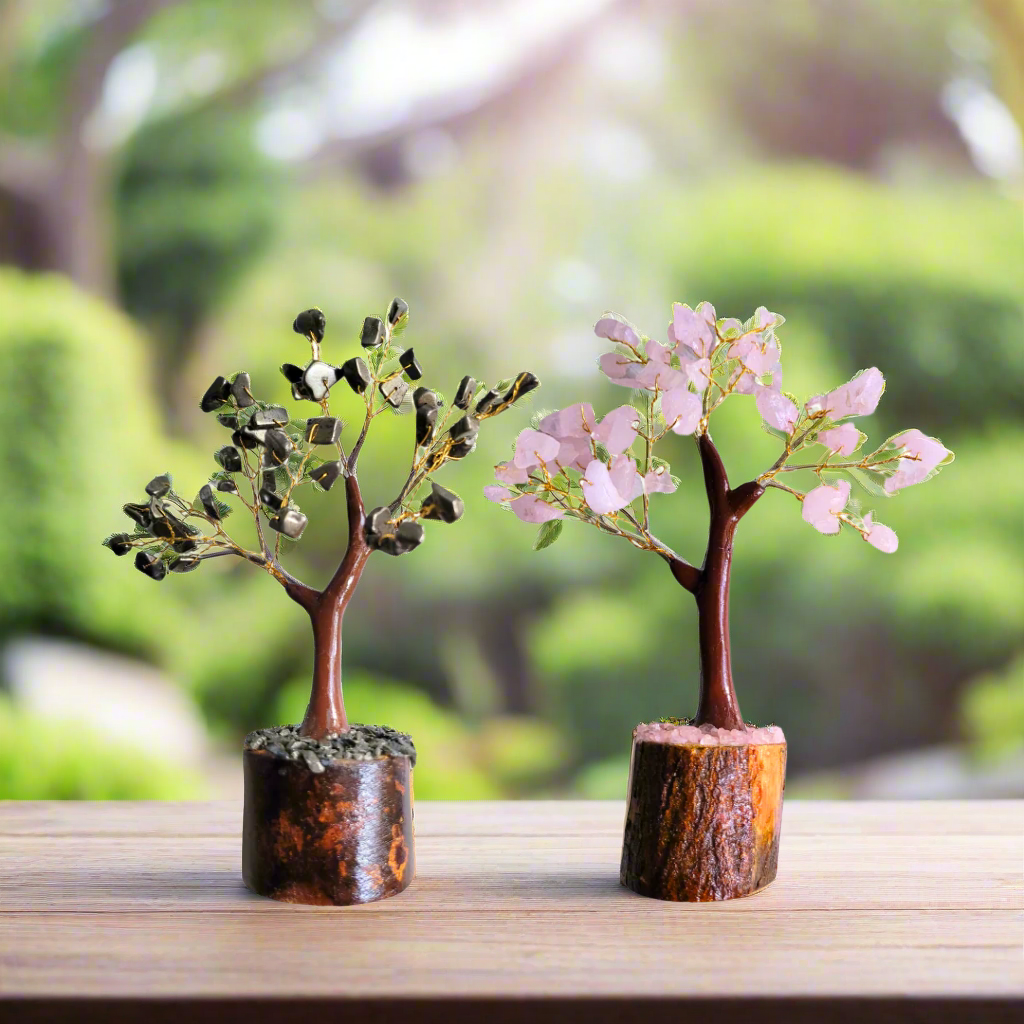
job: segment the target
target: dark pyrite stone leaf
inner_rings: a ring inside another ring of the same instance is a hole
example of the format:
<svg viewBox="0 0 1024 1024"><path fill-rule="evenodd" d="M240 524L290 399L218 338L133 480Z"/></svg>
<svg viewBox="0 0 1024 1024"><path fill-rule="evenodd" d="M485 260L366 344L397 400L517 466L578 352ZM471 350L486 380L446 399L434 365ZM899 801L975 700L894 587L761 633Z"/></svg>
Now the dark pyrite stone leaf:
<svg viewBox="0 0 1024 1024"><path fill-rule="evenodd" d="M299 540L307 524L307 516L293 509L283 509L270 518L269 526L279 532L293 540Z"/></svg>
<svg viewBox="0 0 1024 1024"><path fill-rule="evenodd" d="M255 404L255 400L251 394L251 382L250 375L246 372L239 372L230 387L230 394L239 408L246 408Z"/></svg>
<svg viewBox="0 0 1024 1024"><path fill-rule="evenodd" d="M453 403L456 407L463 410L467 410L475 392L477 384L475 380L469 376L465 376L460 383L454 398Z"/></svg>
<svg viewBox="0 0 1024 1024"><path fill-rule="evenodd" d="M264 487L259 490L259 498L261 503L272 510L276 511L280 509L284 503L283 497L270 488Z"/></svg>
<svg viewBox="0 0 1024 1024"><path fill-rule="evenodd" d="M171 562L169 568L171 572L178 573L184 573L192 571L198 568L201 562L201 558L184 556L177 558Z"/></svg>
<svg viewBox="0 0 1024 1024"><path fill-rule="evenodd" d="M403 351L399 358L399 362L408 377L412 380L419 380L422 376L422 369L418 361L415 357L413 348L410 348Z"/></svg>
<svg viewBox="0 0 1024 1024"><path fill-rule="evenodd" d="M479 422L475 416L468 414L451 426L449 433L454 442L475 442L479 429Z"/></svg>
<svg viewBox="0 0 1024 1024"><path fill-rule="evenodd" d="M305 368L302 386L314 401L320 401L327 397L330 389L339 379L341 371L336 367L323 361L317 360L312 362Z"/></svg>
<svg viewBox="0 0 1024 1024"><path fill-rule="evenodd" d="M152 497L162 498L169 493L171 489L171 479L169 475L164 474L154 478L145 486L146 493Z"/></svg>
<svg viewBox="0 0 1024 1024"><path fill-rule="evenodd" d="M458 460L463 458L470 454L474 449L476 444L476 437L475 435L470 439L464 440L452 446L447 453L448 457L453 460Z"/></svg>
<svg viewBox="0 0 1024 1024"><path fill-rule="evenodd" d="M202 411L208 413L216 410L225 404L230 393L231 384L222 376L218 376L209 387L201 400L200 407Z"/></svg>
<svg viewBox="0 0 1024 1024"><path fill-rule="evenodd" d="M341 463L336 461L321 464L313 469L309 475L314 481L326 491L329 491L341 474Z"/></svg>
<svg viewBox="0 0 1024 1024"><path fill-rule="evenodd" d="M264 410L259 410L254 413L249 422L249 429L253 431L285 427L289 422L288 412L282 407L271 407Z"/></svg>
<svg viewBox="0 0 1024 1024"><path fill-rule="evenodd" d="M102 543L107 547L117 556L122 556L132 549L132 536L128 534L113 534Z"/></svg>
<svg viewBox="0 0 1024 1024"><path fill-rule="evenodd" d="M216 488L218 492L238 494L237 486L233 480L227 479L229 480L219 480L216 484Z"/></svg>
<svg viewBox="0 0 1024 1024"><path fill-rule="evenodd" d="M122 506L123 512L130 518L141 526L148 529L152 523L152 516L148 504L127 503Z"/></svg>
<svg viewBox="0 0 1024 1024"><path fill-rule="evenodd" d="M293 322L293 330L297 333L307 337L312 336L318 342L323 340L326 327L326 320L324 314L319 308L313 307L297 314Z"/></svg>
<svg viewBox="0 0 1024 1024"><path fill-rule="evenodd" d="M195 550L197 546L197 542L190 538L175 541L172 545L173 550L176 552L187 552Z"/></svg>
<svg viewBox="0 0 1024 1024"><path fill-rule="evenodd" d="M539 380L532 372L524 371L517 375L517 376L503 398L504 402L510 404L536 389L540 384Z"/></svg>
<svg viewBox="0 0 1024 1024"><path fill-rule="evenodd" d="M422 408L437 409L441 405L435 392L429 388L425 387L417 387L413 393L413 400L414 406L418 409Z"/></svg>
<svg viewBox="0 0 1024 1024"><path fill-rule="evenodd" d="M501 400L501 393L495 389L491 389L483 395L477 404L475 410L476 414L483 414L492 410Z"/></svg>
<svg viewBox="0 0 1024 1024"><path fill-rule="evenodd" d="M217 421L224 427L233 431L239 428L239 420L236 414L221 413L217 415Z"/></svg>
<svg viewBox="0 0 1024 1024"><path fill-rule="evenodd" d="M398 377L380 383L379 390L389 405L396 409L400 408L409 389L409 384Z"/></svg>
<svg viewBox="0 0 1024 1024"><path fill-rule="evenodd" d="M361 357L353 357L346 361L340 369L341 374L355 393L360 394L365 392L372 379L366 363Z"/></svg>
<svg viewBox="0 0 1024 1024"><path fill-rule="evenodd" d="M265 449L264 454L264 462L266 466L280 465L285 463L294 448L292 441L284 431L277 429L266 430L264 438Z"/></svg>
<svg viewBox="0 0 1024 1024"><path fill-rule="evenodd" d="M307 422L305 438L308 443L322 445L331 445L337 443L341 435L342 425L341 421L334 417L311 417Z"/></svg>
<svg viewBox="0 0 1024 1024"><path fill-rule="evenodd" d="M157 556L149 552L144 551L140 551L136 554L135 563L135 567L146 575L155 580L162 580L166 574L166 567L161 559Z"/></svg>
<svg viewBox="0 0 1024 1024"><path fill-rule="evenodd" d="M455 493L433 482L432 487L432 493L425 498L421 507L423 518L451 524L461 518L464 512L464 504L462 499Z"/></svg>
<svg viewBox="0 0 1024 1024"><path fill-rule="evenodd" d="M208 516L218 522L221 518L218 506L212 488L210 484L204 484L198 493L198 498Z"/></svg>
<svg viewBox="0 0 1024 1024"><path fill-rule="evenodd" d="M438 412L437 408L432 408L420 405L416 413L416 444L421 447L429 444L433 438Z"/></svg>
<svg viewBox="0 0 1024 1024"><path fill-rule="evenodd" d="M261 440L259 436L246 428L238 430L233 432L231 437L232 443L237 448L243 448L251 450L259 447Z"/></svg>
<svg viewBox="0 0 1024 1024"><path fill-rule="evenodd" d="M391 514L390 509L386 506L381 506L372 510L367 516L364 523L364 534L367 540L371 542L374 538L378 537L387 531Z"/></svg>
<svg viewBox="0 0 1024 1024"><path fill-rule="evenodd" d="M399 297L395 297L389 306L387 314L387 320L390 326L394 327L400 320L408 314L409 307L407 303Z"/></svg>
<svg viewBox="0 0 1024 1024"><path fill-rule="evenodd" d="M369 316L364 319L360 337L361 345L365 348L369 349L379 347L383 342L385 333L383 321L379 317Z"/></svg>
<svg viewBox="0 0 1024 1024"><path fill-rule="evenodd" d="M215 458L225 471L231 473L242 471L242 461L241 454L237 448L231 445L227 445L217 451Z"/></svg>
<svg viewBox="0 0 1024 1024"><path fill-rule="evenodd" d="M303 378L304 372L303 368L291 363L285 363L279 368L282 374L290 384L295 384L300 382Z"/></svg>

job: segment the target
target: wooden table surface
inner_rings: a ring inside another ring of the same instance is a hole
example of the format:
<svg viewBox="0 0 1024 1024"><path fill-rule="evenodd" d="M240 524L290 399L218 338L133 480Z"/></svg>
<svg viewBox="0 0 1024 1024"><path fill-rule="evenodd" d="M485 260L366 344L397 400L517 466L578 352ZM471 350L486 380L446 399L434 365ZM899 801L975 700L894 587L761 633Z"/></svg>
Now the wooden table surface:
<svg viewBox="0 0 1024 1024"><path fill-rule="evenodd" d="M721 904L666 904L636 896L616 882L624 807L620 803L572 802L417 804L417 878L407 892L384 902L344 909L283 905L248 894L240 879L240 808L237 804L0 803L0 1021L289 1021L330 1015L331 1021L482 1021L681 1021L689 1010L724 1020L945 1020L1024 1021L1024 802L835 803L790 801L785 808L779 875L772 887L750 898ZM295 996L311 1000L295 1015Z"/></svg>

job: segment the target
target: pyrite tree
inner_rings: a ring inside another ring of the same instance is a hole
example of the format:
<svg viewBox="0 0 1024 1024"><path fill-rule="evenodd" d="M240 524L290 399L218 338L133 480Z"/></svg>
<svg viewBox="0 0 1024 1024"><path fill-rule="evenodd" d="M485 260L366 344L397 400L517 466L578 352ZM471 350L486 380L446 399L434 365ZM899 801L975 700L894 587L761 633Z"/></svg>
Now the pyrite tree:
<svg viewBox="0 0 1024 1024"><path fill-rule="evenodd" d="M732 679L729 624L729 586L734 537L739 522L770 488L783 491L801 503L803 519L823 534L838 534L844 527L885 553L897 550L896 534L850 501L851 481L876 497L889 497L903 488L927 480L954 457L939 441L913 429L898 432L868 454L857 454L867 438L850 419L873 413L886 385L877 367L862 371L845 385L801 403L781 388L779 328L784 319L761 306L749 320L719 319L706 301L694 309L676 303L666 345L646 338L618 316L607 315L597 322L594 332L616 346L599 358L602 371L614 383L634 390L634 401L596 418L591 403L579 403L541 418L518 436L513 460L496 466L497 483L485 489L488 498L508 505L522 521L542 524L536 547L553 543L567 518L578 519L664 559L677 582L697 599L701 675L699 703L693 725L746 735ZM655 445L670 432L694 436L702 467L710 514L707 548L699 568L672 551L650 531L650 501L654 493L673 493L679 484L666 462L655 455ZM709 430L710 417L733 395L753 396L765 428L783 444L777 461L756 477L733 488ZM786 475L801 471L816 478L816 485L804 491L785 483Z"/></svg>
<svg viewBox="0 0 1024 1024"><path fill-rule="evenodd" d="M424 521L455 522L464 514L462 498L433 480L440 468L473 452L481 423L498 415L540 384L533 374L525 371L491 389L465 375L450 404L435 390L417 384L423 373L413 348L403 349L396 341L408 323L408 305L396 297L384 317L366 316L359 336L365 356L353 356L337 367L320 355L327 321L319 308L298 314L292 328L310 342L312 358L303 366L287 363L281 367L296 400L312 403L317 415L293 419L285 408L255 398L248 372L215 379L201 399L202 411L215 414L231 439L214 454L219 467L191 501L174 491L169 473L155 477L147 486L145 501L125 504L123 511L135 524L134 533L115 533L103 542L119 556L135 551L135 567L154 580L163 580L169 573L193 571L209 559L235 555L268 572L310 616L314 643L314 667L311 698L299 733L316 741L348 729L342 694L341 657L343 616L369 558L377 550L396 557L412 551L425 540ZM302 582L282 566L282 546L300 539L308 521L297 500L302 488L327 492L342 479L347 507L347 545L329 584L320 591ZM372 423L385 412L416 412L410 471L396 497L366 514L357 476L358 461ZM343 421L331 413L331 388L343 381L364 404L362 422L348 452L343 442ZM259 549L251 551L232 539L224 524L233 509L225 498L236 500L253 518Z"/></svg>

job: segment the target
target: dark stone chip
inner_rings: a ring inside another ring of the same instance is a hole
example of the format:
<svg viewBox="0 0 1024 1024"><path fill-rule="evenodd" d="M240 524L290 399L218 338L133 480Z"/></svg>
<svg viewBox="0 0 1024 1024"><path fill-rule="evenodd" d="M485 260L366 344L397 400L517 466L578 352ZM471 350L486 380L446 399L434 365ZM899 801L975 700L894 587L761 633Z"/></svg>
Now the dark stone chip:
<svg viewBox="0 0 1024 1024"><path fill-rule="evenodd" d="M519 373L504 396L503 401L507 404L511 404L540 386L539 379L531 372L526 371Z"/></svg>
<svg viewBox="0 0 1024 1024"><path fill-rule="evenodd" d="M135 563L135 567L146 575L155 580L162 580L166 574L166 567L162 560L157 556L149 552L144 551L140 551L136 554Z"/></svg>
<svg viewBox="0 0 1024 1024"><path fill-rule="evenodd" d="M420 406L416 413L416 444L421 447L430 444L433 438L438 412L437 408L432 408L425 406Z"/></svg>
<svg viewBox="0 0 1024 1024"><path fill-rule="evenodd" d="M213 489L209 483L203 485L198 493L198 498L208 516L214 520L219 521L221 517L214 494Z"/></svg>
<svg viewBox="0 0 1024 1024"><path fill-rule="evenodd" d="M216 410L226 403L230 392L231 384L222 376L218 376L209 387L201 400L200 407L202 411L208 413Z"/></svg>
<svg viewBox="0 0 1024 1024"><path fill-rule="evenodd" d="M369 316L364 319L360 339L362 347L369 349L378 347L383 343L385 332L383 321L379 317Z"/></svg>
<svg viewBox="0 0 1024 1024"><path fill-rule="evenodd" d="M403 351L399 358L399 362L408 377L412 380L419 380L422 376L422 369L418 361L415 357L413 348L410 348Z"/></svg>
<svg viewBox="0 0 1024 1024"><path fill-rule="evenodd" d="M400 408L409 389L409 384L397 377L380 383L379 390L389 405L396 409Z"/></svg>
<svg viewBox="0 0 1024 1024"><path fill-rule="evenodd" d="M273 490L263 486L259 492L259 498L262 504L275 511L279 510L284 503L284 498Z"/></svg>
<svg viewBox="0 0 1024 1024"><path fill-rule="evenodd" d="M251 418L248 425L249 430L253 431L285 427L289 422L288 412L282 407L273 407L256 411Z"/></svg>
<svg viewBox="0 0 1024 1024"><path fill-rule="evenodd" d="M312 417L307 420L306 439L310 444L327 445L336 444L341 436L342 422L336 417Z"/></svg>
<svg viewBox="0 0 1024 1024"><path fill-rule="evenodd" d="M284 509L270 518L268 524L271 528L294 540L299 540L307 524L308 520L304 514L292 509Z"/></svg>
<svg viewBox="0 0 1024 1024"><path fill-rule="evenodd" d="M278 478L278 476L275 470L268 470L261 473L261 486L269 490L276 490Z"/></svg>
<svg viewBox="0 0 1024 1024"><path fill-rule="evenodd" d="M502 397L500 392L492 388L482 396L475 408L476 414L483 414L491 411L494 407L500 403Z"/></svg>
<svg viewBox="0 0 1024 1024"><path fill-rule="evenodd" d="M350 386L354 392L361 394L365 392L372 379L366 363L361 357L353 357L346 361L340 368L340 374Z"/></svg>
<svg viewBox="0 0 1024 1024"><path fill-rule="evenodd" d="M308 337L312 335L315 340L319 342L323 339L326 327L326 320L322 310L314 307L298 314L293 322L293 329L296 333Z"/></svg>
<svg viewBox="0 0 1024 1024"><path fill-rule="evenodd" d="M261 440L257 434L247 429L241 429L233 432L231 436L232 444L237 448L243 448L251 450L259 447Z"/></svg>
<svg viewBox="0 0 1024 1024"><path fill-rule="evenodd" d="M230 473L241 472L243 467L241 454L237 448L231 445L227 445L219 449L215 454L215 459L224 470Z"/></svg>
<svg viewBox="0 0 1024 1024"><path fill-rule="evenodd" d="M115 555L122 556L132 549L132 536L128 534L115 534L105 540L104 545L108 547Z"/></svg>
<svg viewBox="0 0 1024 1024"><path fill-rule="evenodd" d="M266 431L264 438L265 451L264 456L265 465L280 465L285 463L294 449L293 443L288 435L284 431L277 429L271 429Z"/></svg>
<svg viewBox="0 0 1024 1024"><path fill-rule="evenodd" d="M239 372L230 387L230 394L239 408L246 408L256 403L251 394L251 382L250 375L246 372Z"/></svg>
<svg viewBox="0 0 1024 1024"><path fill-rule="evenodd" d="M417 387L413 393L413 398L414 406L418 409L422 407L433 409L437 409L441 404L435 392L429 388L425 387Z"/></svg>
<svg viewBox="0 0 1024 1024"><path fill-rule="evenodd" d="M292 384L291 392L293 399L297 401L302 400L315 401L312 393L304 382L301 382Z"/></svg>
<svg viewBox="0 0 1024 1024"><path fill-rule="evenodd" d="M146 486L145 490L148 495L159 498L168 494L171 488L171 478L167 475L161 475L152 479Z"/></svg>
<svg viewBox="0 0 1024 1024"><path fill-rule="evenodd" d="M172 545L173 551L181 553L195 550L197 546L197 542L190 538L175 541Z"/></svg>
<svg viewBox="0 0 1024 1024"><path fill-rule="evenodd" d="M313 469L310 473L310 477L320 485L325 491L329 491L341 474L341 465L339 461L325 462Z"/></svg>
<svg viewBox="0 0 1024 1024"><path fill-rule="evenodd" d="M364 523L364 534L369 542L387 531L391 514L390 509L386 506L381 506L372 510L367 516Z"/></svg>
<svg viewBox="0 0 1024 1024"><path fill-rule="evenodd" d="M123 512L134 521L147 529L151 526L153 518L148 504L127 503L122 506Z"/></svg>
<svg viewBox="0 0 1024 1024"><path fill-rule="evenodd" d="M220 413L216 418L221 425L233 431L239 428L239 423L238 417L236 414Z"/></svg>
<svg viewBox="0 0 1024 1024"><path fill-rule="evenodd" d="M199 567L201 559L194 557L180 557L171 562L169 567L170 571L176 573L184 573L192 571Z"/></svg>
<svg viewBox="0 0 1024 1024"><path fill-rule="evenodd" d="M233 480L227 479L229 480L219 480L216 484L216 490L220 492L237 494L238 492L237 486Z"/></svg>
<svg viewBox="0 0 1024 1024"><path fill-rule="evenodd" d="M477 383L471 376L465 376L460 383L455 395L453 402L456 407L467 411L476 389Z"/></svg>
<svg viewBox="0 0 1024 1024"><path fill-rule="evenodd" d="M389 325L393 327L408 314L409 308L407 303L399 297L395 297L390 304L387 313L387 321Z"/></svg>
<svg viewBox="0 0 1024 1024"><path fill-rule="evenodd" d="M452 523L461 518L464 512L464 502L458 495L434 482L432 486L432 493L425 498L421 506L421 511L424 519L440 521L446 523Z"/></svg>
<svg viewBox="0 0 1024 1024"><path fill-rule="evenodd" d="M464 458L474 450L476 443L476 435L470 440L464 440L452 446L448 453L448 459L457 460Z"/></svg>
<svg viewBox="0 0 1024 1024"><path fill-rule="evenodd" d="M475 416L468 414L451 426L449 430L449 434L454 441L460 442L464 441L475 442L479 429L479 422Z"/></svg>
<svg viewBox="0 0 1024 1024"><path fill-rule="evenodd" d="M302 381L304 373L303 368L294 364L286 363L281 365L280 371L289 383L294 385Z"/></svg>

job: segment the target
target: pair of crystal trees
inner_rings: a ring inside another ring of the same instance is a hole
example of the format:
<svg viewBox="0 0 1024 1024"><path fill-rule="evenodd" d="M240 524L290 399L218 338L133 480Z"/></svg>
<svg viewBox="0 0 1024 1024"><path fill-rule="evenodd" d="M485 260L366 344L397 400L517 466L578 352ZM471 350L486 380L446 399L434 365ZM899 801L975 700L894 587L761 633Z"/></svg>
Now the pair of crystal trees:
<svg viewBox="0 0 1024 1024"><path fill-rule="evenodd" d="M896 534L850 500L851 481L880 498L928 479L954 457L940 442L916 429L901 431L867 454L861 452L866 437L852 420L874 412L886 384L878 368L864 370L843 386L802 403L782 389L780 317L761 306L747 322L719 317L705 301L694 309L676 303L665 344L644 337L628 322L610 314L597 321L595 333L613 345L599 363L609 381L631 390L631 401L598 418L588 402L535 418L517 437L512 460L500 463L485 496L508 507L524 522L541 525L535 548L555 542L566 519L576 519L664 559L676 581L696 598L701 672L699 702L693 725L741 737L751 729L740 714L730 668L729 585L734 536L738 523L770 488L794 497L806 522L824 535L852 531L881 552L896 551ZM148 483L144 501L123 506L135 532L115 534L103 542L119 555L135 551L135 567L156 581L222 556L238 556L272 575L311 618L315 654L311 697L300 733L319 740L347 730L341 683L341 631L344 612L371 554L405 555L424 542L424 521L455 522L464 514L463 500L433 479L444 466L473 452L481 424L501 414L540 384L530 371L490 388L465 375L449 404L439 392L418 384L423 372L414 351L397 343L408 321L408 305L396 297L384 317L366 317L359 337L365 356L352 356L339 367L320 358L326 319L317 308L300 313L292 326L312 347L307 365L282 365L294 399L312 404L317 415L302 419L254 396L248 373L216 378L201 400L202 411L215 414L231 440L215 453L218 468L192 501L174 492L169 474ZM654 449L669 432L696 438L710 513L706 553L700 567L681 558L650 531L651 496L674 493L680 483ZM340 479L346 495L348 545L325 589L309 587L282 567L282 545L299 540L308 521L296 501L303 488L328 492ZM755 478L733 487L708 429L711 415L733 396L752 396L765 427L782 445L778 459ZM415 413L410 471L394 499L366 513L356 471L371 423L387 411ZM342 421L331 412L332 388L343 383L365 407L358 433L346 452ZM259 550L247 550L227 533L228 497L241 504L253 519ZM817 483L805 492L785 482L788 474L802 471Z"/></svg>

